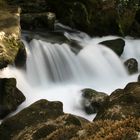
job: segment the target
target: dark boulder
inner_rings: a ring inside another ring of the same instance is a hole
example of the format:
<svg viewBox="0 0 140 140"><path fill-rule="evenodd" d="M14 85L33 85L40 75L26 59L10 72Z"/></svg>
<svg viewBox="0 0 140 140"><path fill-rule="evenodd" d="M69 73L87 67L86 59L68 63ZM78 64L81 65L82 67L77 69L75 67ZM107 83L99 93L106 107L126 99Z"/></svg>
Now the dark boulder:
<svg viewBox="0 0 140 140"><path fill-rule="evenodd" d="M20 41L21 44L15 59L15 66L19 68L22 67L24 67L26 63L27 56L25 47L23 43L21 42Z"/></svg>
<svg viewBox="0 0 140 140"><path fill-rule="evenodd" d="M97 113L98 111L103 105L105 101L108 96L107 94L93 90L94 89L83 89L82 92L82 105L86 113L89 114Z"/></svg>
<svg viewBox="0 0 140 140"><path fill-rule="evenodd" d="M121 55L123 52L125 44L125 41L123 39L119 38L118 39L108 40L98 43L104 45L112 50L119 56L121 56Z"/></svg>
<svg viewBox="0 0 140 140"><path fill-rule="evenodd" d="M5 79L0 79L0 119L2 119L6 116L13 111L17 109L17 108L25 99L25 97L21 92L16 86L16 79L12 78L6 79L8 78L3 78Z"/></svg>
<svg viewBox="0 0 140 140"><path fill-rule="evenodd" d="M128 60L124 62L124 64L126 67L129 73L129 74L133 74L138 72L138 63L136 59L132 58L128 59Z"/></svg>
<svg viewBox="0 0 140 140"><path fill-rule="evenodd" d="M134 82L136 83L130 83L123 89L118 89L113 92L108 98L104 104L97 114L97 117L96 115L95 120L100 120L100 119L104 120L109 119L114 120L118 120L130 117L133 116L131 117L139 118L140 116L140 110L139 112L140 106L140 83L138 82Z"/></svg>

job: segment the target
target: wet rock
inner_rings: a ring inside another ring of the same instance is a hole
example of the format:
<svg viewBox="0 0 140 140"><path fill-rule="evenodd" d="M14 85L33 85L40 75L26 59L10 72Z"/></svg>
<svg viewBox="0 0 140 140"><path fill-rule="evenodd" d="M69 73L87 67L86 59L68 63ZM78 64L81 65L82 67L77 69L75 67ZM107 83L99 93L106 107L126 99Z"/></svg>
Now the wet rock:
<svg viewBox="0 0 140 140"><path fill-rule="evenodd" d="M130 83L123 89L118 89L113 92L108 98L104 104L104 106L100 109L95 118L95 120L100 120L98 119L106 120L104 119L118 120L122 119L127 118L130 116L137 118L139 118L140 116L140 111L139 113L140 105L140 83L138 82L133 82L135 83Z"/></svg>
<svg viewBox="0 0 140 140"><path fill-rule="evenodd" d="M21 25L22 29L30 30L39 29L47 29L52 30L54 29L55 15L56 14L49 12L45 12L47 13L30 13L22 14L21 17Z"/></svg>
<svg viewBox="0 0 140 140"><path fill-rule="evenodd" d="M108 96L106 93L99 92L92 89L86 89L82 90L82 97L83 97L82 101L82 105L86 113L89 114L97 113L98 111L103 105L105 101Z"/></svg>
<svg viewBox="0 0 140 140"><path fill-rule="evenodd" d="M126 67L129 73L129 74L133 74L138 72L138 63L136 59L132 58L128 59L128 60L124 62L124 64Z"/></svg>
<svg viewBox="0 0 140 140"><path fill-rule="evenodd" d="M104 45L112 50L119 56L121 56L121 55L123 52L125 44L125 41L123 39L119 38L117 39L109 40L98 43Z"/></svg>
<svg viewBox="0 0 140 140"><path fill-rule="evenodd" d="M6 79L5 77L4 79L0 79L0 119L2 119L10 113L15 110L16 110L19 105L25 100L25 97L21 92L16 86L16 79L12 78Z"/></svg>
<svg viewBox="0 0 140 140"><path fill-rule="evenodd" d="M4 121L0 126L0 138L3 139L8 140L15 139L13 140L26 139L41 139L41 138L60 139L62 137L66 138L76 134L77 130L82 126L87 123L88 123L88 121L82 118L72 115L63 113L62 103L57 101L51 102L42 99L36 102L28 107L24 109L16 115L12 117L5 120Z"/></svg>

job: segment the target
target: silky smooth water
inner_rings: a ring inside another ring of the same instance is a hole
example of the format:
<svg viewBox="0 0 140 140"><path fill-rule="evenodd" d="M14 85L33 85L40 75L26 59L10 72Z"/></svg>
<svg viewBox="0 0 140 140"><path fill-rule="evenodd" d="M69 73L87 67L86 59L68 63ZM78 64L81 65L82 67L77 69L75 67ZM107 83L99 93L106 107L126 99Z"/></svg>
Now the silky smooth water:
<svg viewBox="0 0 140 140"><path fill-rule="evenodd" d="M23 41L26 47L27 53L27 59L26 70L19 70L13 67L9 67L0 73L0 77L16 77L17 81L17 85L19 89L23 92L26 97L26 101L20 106L17 112L26 107L32 103L40 99L46 99L52 101L58 100L63 102L64 108L64 112L82 116L90 120L94 119L94 115L89 115L85 114L82 108L81 103L81 89L86 88L92 88L99 91L105 92L109 94L114 90L118 88L123 88L129 82L136 81L138 74L133 75L129 76L123 65L123 61L127 59L132 57L137 59L140 64L140 50L139 43L140 45L140 40L135 40L131 38L126 38L125 41L126 43L123 55L119 58L113 51L106 47L98 44L100 42L106 40L114 39L119 37L110 36L99 38L91 38L84 33L69 33L65 32L64 34L69 40L73 40L80 44L83 49L77 54L72 52L69 45L65 43L57 44L59 43L52 43L41 40L34 39L28 43L25 39Z"/></svg>

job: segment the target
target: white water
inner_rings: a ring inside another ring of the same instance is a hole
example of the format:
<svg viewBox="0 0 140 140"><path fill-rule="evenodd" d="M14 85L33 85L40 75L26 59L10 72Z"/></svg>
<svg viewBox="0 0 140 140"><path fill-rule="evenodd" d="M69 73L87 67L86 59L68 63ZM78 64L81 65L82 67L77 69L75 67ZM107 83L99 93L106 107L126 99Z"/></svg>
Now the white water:
<svg viewBox="0 0 140 140"><path fill-rule="evenodd" d="M26 97L26 101L20 106L18 111L38 100L43 98L51 101L58 100L63 102L64 108L64 112L82 116L90 120L93 120L94 115L86 115L83 111L80 103L81 97L81 89L90 87L96 90L105 92L109 94L114 90L118 88L122 88L129 82L136 81L137 77L137 74L130 76L127 73L120 59L109 49L103 46L99 46L98 43L102 41L117 38L111 36L100 38L91 38L87 35L83 33L79 34L72 34L64 33L68 38L76 41L84 47L77 56L72 52L67 44L53 44L39 40L33 39L29 44L25 41L24 41L27 51L28 56L27 59L27 63L26 72L24 71L9 67L2 71L0 77L17 77L17 85L19 89L23 92ZM126 43L125 50L122 56L122 61L132 57L137 59L140 63L140 50L139 48L140 40L125 39Z"/></svg>

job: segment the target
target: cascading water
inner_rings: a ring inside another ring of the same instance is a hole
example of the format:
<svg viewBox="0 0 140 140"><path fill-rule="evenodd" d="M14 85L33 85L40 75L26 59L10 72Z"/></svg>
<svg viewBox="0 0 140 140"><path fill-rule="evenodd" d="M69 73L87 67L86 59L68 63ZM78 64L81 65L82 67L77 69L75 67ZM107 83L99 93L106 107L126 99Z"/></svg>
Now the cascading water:
<svg viewBox="0 0 140 140"><path fill-rule="evenodd" d="M47 42L40 39L34 39L28 43L27 41L23 40L24 44L25 44L28 56L27 59L26 70L18 70L14 68L7 68L1 73L1 77L9 77L13 76L17 78L18 88L24 93L26 97L26 101L20 106L19 110L40 99L44 98L50 100L58 100L63 102L64 106L64 111L68 113L72 113L81 116L85 117L90 120L93 119L93 115L90 116L85 114L82 109L80 101L81 99L81 94L80 90L89 87L101 91L105 92L109 94L114 90L118 88L122 88L129 82L136 81L137 74L130 76L127 73L120 59L109 49L105 47L97 44L102 41L117 38L117 37L89 38L89 36L83 33L65 33L65 36L70 40L74 40L82 46L83 48L77 55L71 51L70 46L65 43L60 44ZM126 43L125 50L122 56L122 61L130 57L136 57L139 62L140 60L140 50L137 46L140 42L139 40L125 39ZM131 51L136 47L136 52Z"/></svg>

